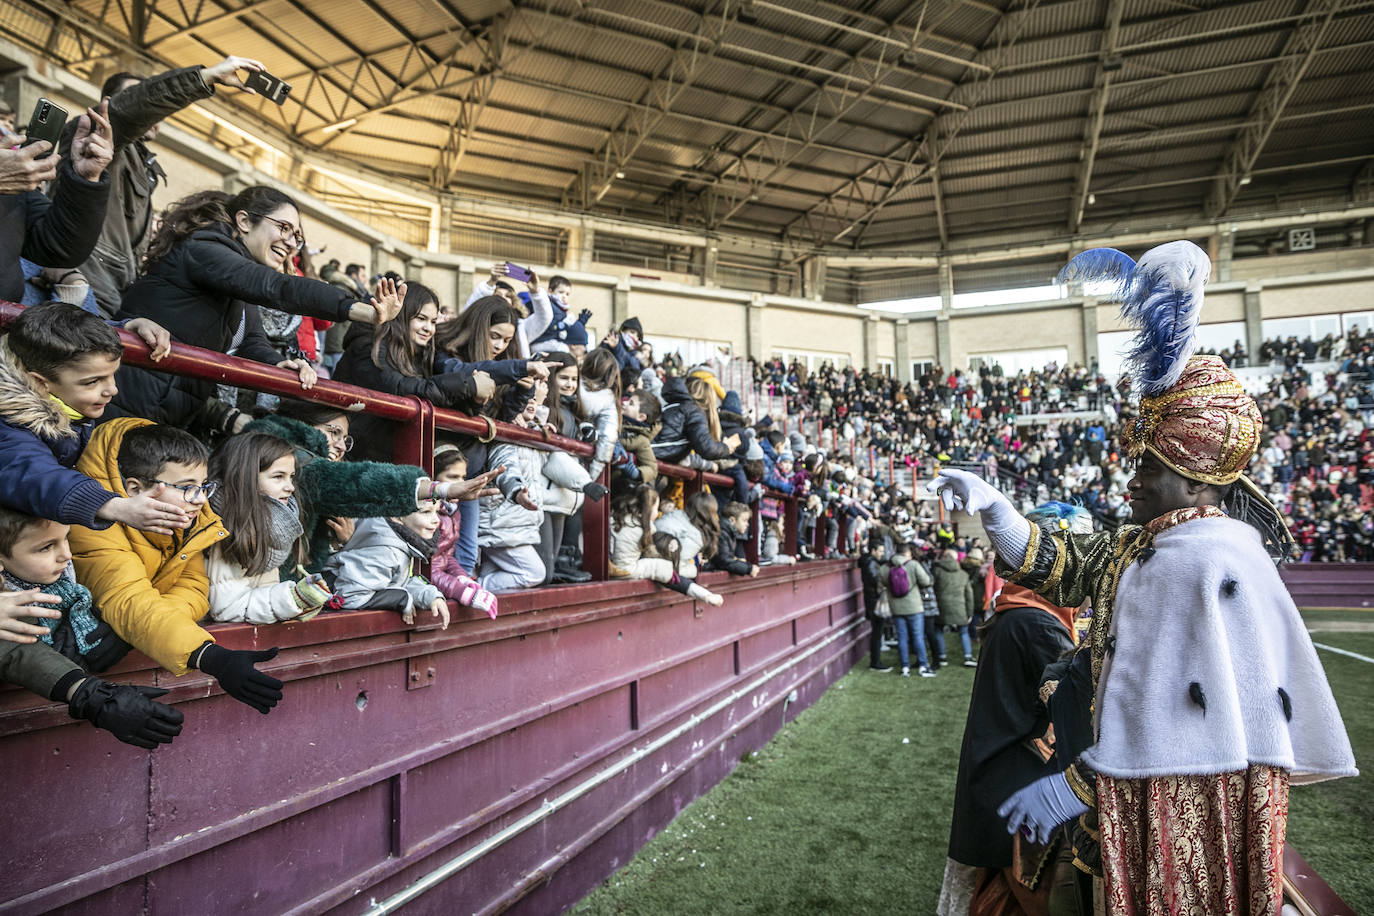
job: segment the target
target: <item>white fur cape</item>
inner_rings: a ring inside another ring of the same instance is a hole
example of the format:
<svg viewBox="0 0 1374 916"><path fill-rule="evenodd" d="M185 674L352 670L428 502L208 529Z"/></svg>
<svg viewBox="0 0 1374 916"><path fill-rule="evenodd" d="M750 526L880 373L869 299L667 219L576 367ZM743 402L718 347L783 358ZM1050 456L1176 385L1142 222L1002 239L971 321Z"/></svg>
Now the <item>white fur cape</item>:
<svg viewBox="0 0 1374 916"><path fill-rule="evenodd" d="M1358 775L1351 746L1316 652L1293 602L1253 528L1229 517L1189 521L1159 533L1154 542L1155 553L1145 562L1134 562L1121 578L1111 629L1116 648L1105 660L1097 695L1097 743L1083 754L1084 761L1097 772L1116 778L1211 774L1245 769L1248 765L1272 765L1288 770L1293 784ZM1281 689L1288 697L1291 719L1286 714Z"/></svg>

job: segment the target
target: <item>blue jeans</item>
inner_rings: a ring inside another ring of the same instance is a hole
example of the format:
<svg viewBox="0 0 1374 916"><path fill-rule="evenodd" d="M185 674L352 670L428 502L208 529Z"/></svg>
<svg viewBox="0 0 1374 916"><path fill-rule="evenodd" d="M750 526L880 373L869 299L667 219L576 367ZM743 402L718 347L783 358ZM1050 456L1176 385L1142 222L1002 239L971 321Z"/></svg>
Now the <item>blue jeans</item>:
<svg viewBox="0 0 1374 916"><path fill-rule="evenodd" d="M923 617L919 615L894 615L892 619L896 628L898 653L901 665L904 669L910 667L910 647L914 646L919 667L926 667L928 663L923 635Z"/></svg>
<svg viewBox="0 0 1374 916"><path fill-rule="evenodd" d="M965 660L969 660L973 659L970 632L970 625L965 625L957 627L960 638L963 654Z"/></svg>
<svg viewBox="0 0 1374 916"><path fill-rule="evenodd" d="M480 518L480 507L477 500L464 500L459 503L459 536L455 545L455 555L463 569L470 574L475 574L478 557L478 530Z"/></svg>

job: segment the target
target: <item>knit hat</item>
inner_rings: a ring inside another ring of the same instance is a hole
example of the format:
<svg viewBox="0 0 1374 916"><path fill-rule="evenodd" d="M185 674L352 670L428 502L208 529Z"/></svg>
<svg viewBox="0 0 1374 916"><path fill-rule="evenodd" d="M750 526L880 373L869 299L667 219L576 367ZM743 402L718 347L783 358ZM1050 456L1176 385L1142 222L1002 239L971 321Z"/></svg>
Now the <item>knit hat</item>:
<svg viewBox="0 0 1374 916"><path fill-rule="evenodd" d="M633 333L638 339L643 340L643 329L640 320L636 317L630 317L620 324L620 331Z"/></svg>
<svg viewBox="0 0 1374 916"><path fill-rule="evenodd" d="M574 346L578 345L585 346L588 344L588 335L585 326L580 322L576 322L567 325L565 334L563 338L564 342L570 346Z"/></svg>
<svg viewBox="0 0 1374 916"><path fill-rule="evenodd" d="M744 412L742 406L739 394L735 390L730 390L725 395L720 404L720 409L732 413L742 416Z"/></svg>
<svg viewBox="0 0 1374 916"><path fill-rule="evenodd" d="M748 448L744 456L744 460L749 461L762 461L764 456L761 446L755 439L749 443Z"/></svg>
<svg viewBox="0 0 1374 916"><path fill-rule="evenodd" d="M697 367L689 372L689 377L694 377L703 379L711 386L719 400L723 401L726 397L727 393L714 374L710 369L703 367Z"/></svg>

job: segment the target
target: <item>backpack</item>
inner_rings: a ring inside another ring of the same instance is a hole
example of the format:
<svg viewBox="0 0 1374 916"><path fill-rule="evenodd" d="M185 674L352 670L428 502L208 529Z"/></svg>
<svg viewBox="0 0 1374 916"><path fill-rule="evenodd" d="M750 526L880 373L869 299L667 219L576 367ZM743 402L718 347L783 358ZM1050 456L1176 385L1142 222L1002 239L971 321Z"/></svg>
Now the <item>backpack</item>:
<svg viewBox="0 0 1374 916"><path fill-rule="evenodd" d="M903 597L909 594L911 590L910 580L904 565L895 565L890 570L888 576L889 589L894 597Z"/></svg>

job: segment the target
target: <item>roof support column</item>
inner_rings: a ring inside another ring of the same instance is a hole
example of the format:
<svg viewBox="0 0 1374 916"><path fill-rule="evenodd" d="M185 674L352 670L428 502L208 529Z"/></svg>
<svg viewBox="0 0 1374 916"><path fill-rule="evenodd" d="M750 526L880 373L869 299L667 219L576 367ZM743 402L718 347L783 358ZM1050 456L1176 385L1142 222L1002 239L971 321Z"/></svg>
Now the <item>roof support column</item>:
<svg viewBox="0 0 1374 916"><path fill-rule="evenodd" d="M619 280L612 292L612 329L618 329L622 323L630 317L629 310L629 283L628 279Z"/></svg>
<svg viewBox="0 0 1374 916"><path fill-rule="evenodd" d="M863 349L863 360L864 368L870 371L876 371L878 367L877 358L879 329L881 320L877 315L869 314L864 324Z"/></svg>
<svg viewBox="0 0 1374 916"><path fill-rule="evenodd" d="M761 363L763 359L764 346L763 341L763 317L765 305L763 294L756 292L751 295L750 300L746 308L746 351L749 358Z"/></svg>
<svg viewBox="0 0 1374 916"><path fill-rule="evenodd" d="M1099 360L1100 356L1098 346L1098 323L1097 300L1092 297L1086 297L1082 300L1081 311L1081 321L1083 345L1083 363L1084 367L1090 367Z"/></svg>
<svg viewBox="0 0 1374 916"><path fill-rule="evenodd" d="M896 320L894 343L894 350L895 374L898 381L904 384L912 382L911 373L910 344L909 338L910 320L906 318L900 318Z"/></svg>
<svg viewBox="0 0 1374 916"><path fill-rule="evenodd" d="M713 287L717 286L718 266L718 243L713 239L708 241L703 249L702 286Z"/></svg>
<svg viewBox="0 0 1374 916"><path fill-rule="evenodd" d="M1261 292L1262 288L1259 284L1247 285L1244 294L1244 317L1246 333L1246 346L1250 365L1258 365L1259 353L1263 343Z"/></svg>

